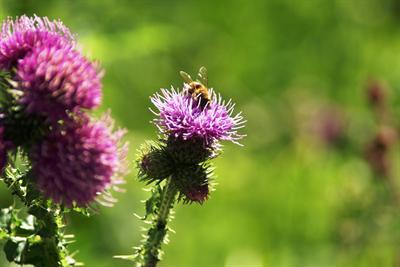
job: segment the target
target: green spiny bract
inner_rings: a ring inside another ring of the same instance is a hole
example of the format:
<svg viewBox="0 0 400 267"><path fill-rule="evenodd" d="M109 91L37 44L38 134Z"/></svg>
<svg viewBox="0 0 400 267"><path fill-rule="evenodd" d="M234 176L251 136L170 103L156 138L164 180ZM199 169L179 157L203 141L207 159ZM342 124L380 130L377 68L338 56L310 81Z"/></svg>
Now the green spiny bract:
<svg viewBox="0 0 400 267"><path fill-rule="evenodd" d="M11 142L13 146L17 147L20 146L24 148L28 151L32 144L36 142L49 130L49 126L46 124L44 119L38 116L26 114L23 106L19 102L20 96L19 91L15 89L17 83L11 79L11 75L9 72L1 71L0 74L0 92L1 96L0 101L0 123L3 128L4 126L4 140Z"/></svg>
<svg viewBox="0 0 400 267"><path fill-rule="evenodd" d="M38 117L28 116L25 113L19 106L13 106L9 107L4 107L2 110L4 115L5 115L3 119L1 119L1 124L5 127L4 139L11 142L15 147L19 146L23 148L28 151L30 147L41 139L42 137L49 129L44 120Z"/></svg>
<svg viewBox="0 0 400 267"><path fill-rule="evenodd" d="M210 184L213 171L212 167L208 164L201 164L197 165L193 164L194 165L181 166L181 168L176 169L172 177L172 180L175 186L177 187L180 194L178 199L182 199L186 203L190 203L195 202L202 203L208 199L210 190L211 182Z"/></svg>
<svg viewBox="0 0 400 267"><path fill-rule="evenodd" d="M172 182L179 192L179 198L185 203L190 203L195 202L202 203L209 198L210 186L210 182L212 174L212 169L208 161L211 155L212 150L205 147L200 140L174 140L170 138L166 141L162 140L158 142L148 142L140 148L137 164L139 172L139 180L147 182L149 184L153 182L159 183L165 179L171 176Z"/></svg>
<svg viewBox="0 0 400 267"><path fill-rule="evenodd" d="M140 148L142 149L139 152L139 156L137 161L137 165L139 170L139 180L149 183L156 181L161 181L169 176L173 173L174 169L174 163L167 152L165 146L160 143L149 142Z"/></svg>
<svg viewBox="0 0 400 267"><path fill-rule="evenodd" d="M202 162L206 160L212 156L212 148L208 147L204 144L204 140L200 138L193 138L185 140L185 139L178 137L169 136L166 142L166 150L171 156L175 163L179 165L182 164L196 164Z"/></svg>

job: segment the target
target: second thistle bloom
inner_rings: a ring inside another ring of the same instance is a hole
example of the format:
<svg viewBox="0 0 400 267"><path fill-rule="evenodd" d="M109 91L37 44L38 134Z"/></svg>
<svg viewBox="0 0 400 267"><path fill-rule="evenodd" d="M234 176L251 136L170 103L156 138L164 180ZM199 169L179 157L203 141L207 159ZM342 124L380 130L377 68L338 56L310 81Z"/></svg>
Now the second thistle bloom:
<svg viewBox="0 0 400 267"><path fill-rule="evenodd" d="M109 189L114 185L122 181L117 179L125 167L123 166L126 149L118 147L119 139L123 136L123 131L112 132L110 118L106 118L100 121L92 122L87 119L81 122L76 122L71 125L68 125L60 131L54 131L39 144L33 147L30 156L32 160L33 170L37 177L37 182L40 190L48 197L52 199L56 202L71 206L75 204L79 206L86 206L96 199L98 195Z"/></svg>

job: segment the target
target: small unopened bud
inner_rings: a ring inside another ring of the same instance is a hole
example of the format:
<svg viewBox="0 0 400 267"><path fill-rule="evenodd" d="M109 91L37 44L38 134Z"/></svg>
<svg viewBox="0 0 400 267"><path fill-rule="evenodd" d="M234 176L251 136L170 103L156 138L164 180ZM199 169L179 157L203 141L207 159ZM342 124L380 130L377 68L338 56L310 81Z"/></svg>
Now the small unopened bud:
<svg viewBox="0 0 400 267"><path fill-rule="evenodd" d="M198 137L194 137L186 140L182 138L177 138L170 136L167 141L167 145L166 150L171 156L174 161L178 164L196 164L204 161L208 159L212 154L212 149L206 146L203 139Z"/></svg>
<svg viewBox="0 0 400 267"><path fill-rule="evenodd" d="M141 149L145 150L139 158L138 162L139 174L140 179L146 181L151 182L157 180L161 180L166 178L172 174L173 170L173 164L169 156L166 152L164 147L159 146L155 145L149 145L149 147Z"/></svg>
<svg viewBox="0 0 400 267"><path fill-rule="evenodd" d="M395 141L397 137L396 132L391 128L384 128L380 130L380 131L372 141L367 145L366 149L365 156L372 169L377 175L385 177L389 176L390 172L390 162L387 156L390 148Z"/></svg>
<svg viewBox="0 0 400 267"><path fill-rule="evenodd" d="M367 87L367 94L368 100L371 105L375 107L379 107L384 105L386 98L386 90L383 85L375 81L373 81L369 83Z"/></svg>
<svg viewBox="0 0 400 267"><path fill-rule="evenodd" d="M208 199L209 193L209 181L212 174L212 170L209 167L201 165L189 165L176 169L172 177L174 183L177 187L180 193L183 197L185 202L195 202L202 203Z"/></svg>
<svg viewBox="0 0 400 267"><path fill-rule="evenodd" d="M206 184L203 184L195 186L186 191L185 196L186 196L188 200L195 202L202 203L206 200L207 200L209 192L209 186L206 182Z"/></svg>

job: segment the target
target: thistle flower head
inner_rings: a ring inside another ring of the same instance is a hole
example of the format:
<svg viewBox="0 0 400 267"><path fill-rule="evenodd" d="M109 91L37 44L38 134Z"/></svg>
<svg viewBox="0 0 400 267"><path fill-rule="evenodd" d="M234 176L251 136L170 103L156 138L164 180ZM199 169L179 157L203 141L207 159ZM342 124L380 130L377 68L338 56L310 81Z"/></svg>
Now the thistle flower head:
<svg viewBox="0 0 400 267"><path fill-rule="evenodd" d="M203 107L199 101L192 97L186 90L178 91L172 88L171 90L162 89L161 93L153 95L150 99L159 112L154 112L158 117L153 121L162 133L171 136L185 140L193 138L201 138L208 147L218 143L221 140L227 140L236 143L244 136L238 134L237 129L241 128L244 122L240 112L233 117L234 105L232 101L225 102L220 95L215 93L212 89L208 90L212 100Z"/></svg>
<svg viewBox="0 0 400 267"><path fill-rule="evenodd" d="M126 146L119 148L118 143L124 132L120 131L112 132L112 122L109 116L105 116L101 121L93 122L86 118L78 122L71 122L60 131L53 131L38 144L33 147L30 154L35 175L36 174L38 187L42 191L44 195L52 199L57 203L61 203L67 206L71 206L75 204L79 206L86 206L96 199L99 194L104 193L122 181L119 179L121 172L125 171L124 164L124 160L126 152ZM107 199L107 194L105 200L112 201L112 199Z"/></svg>
<svg viewBox="0 0 400 267"><path fill-rule="evenodd" d="M20 102L26 106L26 112L44 116L51 121L56 121L66 116L66 111L75 112L82 108L87 109L92 109L98 106L101 101L101 77L95 65L89 61L71 46L58 47L46 44L35 48L19 61L17 68L17 80L23 93Z"/></svg>
<svg viewBox="0 0 400 267"><path fill-rule="evenodd" d="M67 27L65 27L61 21L50 21L47 17L41 18L36 16L32 17L28 17L24 15L14 20L10 18L3 21L0 31L0 69L9 69L17 64L17 61L25 56L30 51L36 47L41 46L44 44L53 46L54 47L61 47L65 45L74 45L74 38Z"/></svg>

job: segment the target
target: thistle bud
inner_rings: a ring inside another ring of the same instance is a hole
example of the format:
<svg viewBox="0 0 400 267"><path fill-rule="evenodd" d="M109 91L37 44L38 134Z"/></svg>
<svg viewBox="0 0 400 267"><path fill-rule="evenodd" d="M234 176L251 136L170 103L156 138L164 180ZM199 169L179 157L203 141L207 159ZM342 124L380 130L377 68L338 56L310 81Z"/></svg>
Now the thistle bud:
<svg viewBox="0 0 400 267"><path fill-rule="evenodd" d="M184 202L195 202L202 203L208 199L209 193L209 181L212 174L212 170L210 167L202 165L188 165L177 169L172 177L174 183L177 187L180 193L182 198L184 198Z"/></svg>
<svg viewBox="0 0 400 267"><path fill-rule="evenodd" d="M147 144L147 147L143 147L141 154L137 162L139 171L139 179L150 183L157 180L162 180L166 178L172 174L173 170L173 163L169 156L166 152L164 147L160 145L154 144Z"/></svg>
<svg viewBox="0 0 400 267"><path fill-rule="evenodd" d="M368 100L369 102L372 106L377 107L384 105L386 98L386 93L387 95L385 88L380 83L376 82L370 82L368 85L367 90L367 94Z"/></svg>
<svg viewBox="0 0 400 267"><path fill-rule="evenodd" d="M391 128L382 128L378 133L374 139L368 144L367 144L365 152L365 157L374 172L378 175L382 177L388 177L390 173L391 166L390 162L388 158L388 154L391 147L397 138L397 133Z"/></svg>

